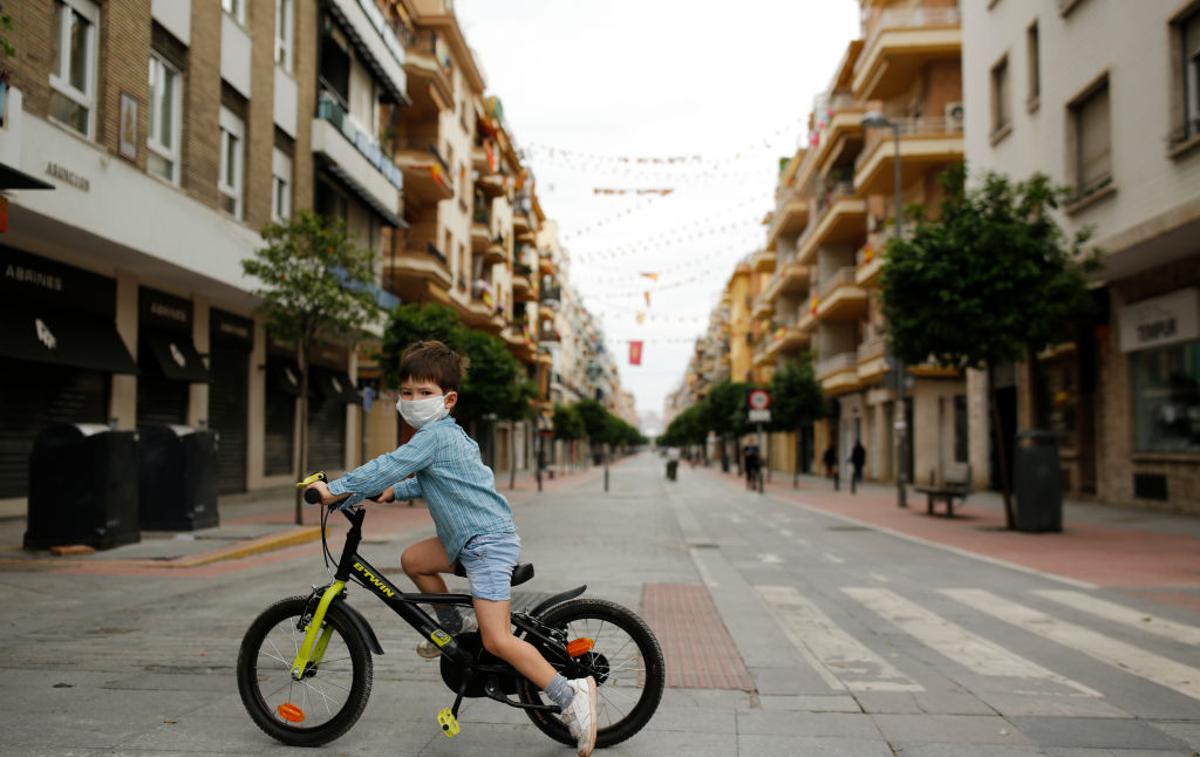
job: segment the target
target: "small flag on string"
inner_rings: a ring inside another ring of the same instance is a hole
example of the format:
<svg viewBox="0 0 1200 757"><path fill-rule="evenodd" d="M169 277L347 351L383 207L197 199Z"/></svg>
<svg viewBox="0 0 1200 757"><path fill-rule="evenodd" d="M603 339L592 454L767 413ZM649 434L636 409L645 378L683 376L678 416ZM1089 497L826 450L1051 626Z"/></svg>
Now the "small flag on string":
<svg viewBox="0 0 1200 757"><path fill-rule="evenodd" d="M631 340L629 343L629 365L640 366L642 361L643 341L639 340Z"/></svg>
<svg viewBox="0 0 1200 757"><path fill-rule="evenodd" d="M642 277L649 279L653 281L657 281L660 274L656 272L643 272L639 274Z"/></svg>
<svg viewBox="0 0 1200 757"><path fill-rule="evenodd" d="M650 293L648 290L643 292L644 299L646 307L650 307L651 302Z"/></svg>
<svg viewBox="0 0 1200 757"><path fill-rule="evenodd" d="M640 325L644 323L646 319L646 313L640 311L636 313L636 322Z"/></svg>

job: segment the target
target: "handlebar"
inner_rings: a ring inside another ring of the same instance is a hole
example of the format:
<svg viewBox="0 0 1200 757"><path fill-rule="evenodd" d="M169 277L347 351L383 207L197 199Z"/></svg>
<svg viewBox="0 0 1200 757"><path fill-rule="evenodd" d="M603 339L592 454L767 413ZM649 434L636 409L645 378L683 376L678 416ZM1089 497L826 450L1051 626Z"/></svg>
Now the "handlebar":
<svg viewBox="0 0 1200 757"><path fill-rule="evenodd" d="M310 475L300 482L296 483L296 487L304 489L303 496L304 501L309 504L321 504L321 495L317 490L309 488L311 485L318 482L327 481L327 477L323 470ZM348 493L339 497L335 502L330 505L331 509L341 502L352 496ZM370 500L378 500L383 491L364 498Z"/></svg>

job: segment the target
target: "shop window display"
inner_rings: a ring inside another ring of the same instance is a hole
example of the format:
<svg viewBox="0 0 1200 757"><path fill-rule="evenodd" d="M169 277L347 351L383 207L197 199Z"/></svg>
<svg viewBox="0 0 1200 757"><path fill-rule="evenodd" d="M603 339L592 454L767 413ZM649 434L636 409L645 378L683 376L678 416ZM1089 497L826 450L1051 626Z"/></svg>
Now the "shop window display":
<svg viewBox="0 0 1200 757"><path fill-rule="evenodd" d="M1186 343L1134 352L1130 356L1135 426L1135 451L1143 452L1200 453L1200 340Z"/></svg>

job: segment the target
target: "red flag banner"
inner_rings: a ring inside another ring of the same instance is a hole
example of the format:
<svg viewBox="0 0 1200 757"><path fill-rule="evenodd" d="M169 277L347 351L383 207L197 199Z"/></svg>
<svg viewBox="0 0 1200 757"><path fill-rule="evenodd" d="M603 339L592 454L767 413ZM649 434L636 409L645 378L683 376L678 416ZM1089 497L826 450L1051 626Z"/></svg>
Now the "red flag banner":
<svg viewBox="0 0 1200 757"><path fill-rule="evenodd" d="M630 365L638 366L641 365L643 348L643 341L639 340L631 340L629 343L629 361Z"/></svg>

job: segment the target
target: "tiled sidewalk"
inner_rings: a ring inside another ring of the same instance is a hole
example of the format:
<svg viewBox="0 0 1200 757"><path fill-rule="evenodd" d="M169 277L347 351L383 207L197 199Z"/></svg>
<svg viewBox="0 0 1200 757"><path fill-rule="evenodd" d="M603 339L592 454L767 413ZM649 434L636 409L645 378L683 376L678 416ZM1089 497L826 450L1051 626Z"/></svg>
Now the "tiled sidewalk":
<svg viewBox="0 0 1200 757"><path fill-rule="evenodd" d="M1004 530L1004 514L998 495L989 492L972 495L953 519L927 515L924 497L910 491L908 509L898 508L895 488L870 484L862 485L851 495L844 483L840 491L834 491L830 480L802 475L798 488L793 488L791 475L775 472L766 492L771 496L906 537L992 560L1090 585L1134 590L1164 601L1200 609L1200 517L1071 502L1064 507L1064 531L1060 533L1022 533ZM715 465L706 470L712 476L740 486L733 473L723 475Z"/></svg>

